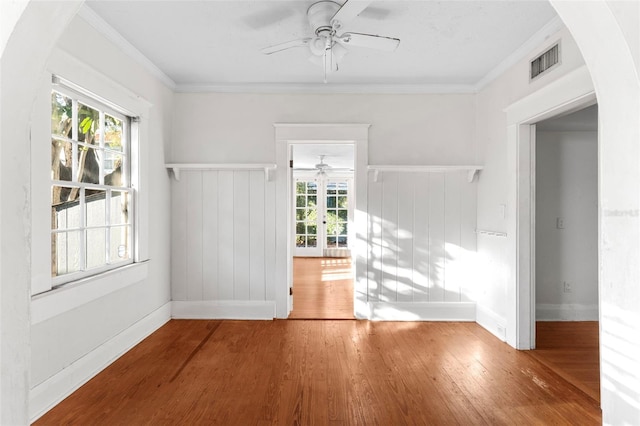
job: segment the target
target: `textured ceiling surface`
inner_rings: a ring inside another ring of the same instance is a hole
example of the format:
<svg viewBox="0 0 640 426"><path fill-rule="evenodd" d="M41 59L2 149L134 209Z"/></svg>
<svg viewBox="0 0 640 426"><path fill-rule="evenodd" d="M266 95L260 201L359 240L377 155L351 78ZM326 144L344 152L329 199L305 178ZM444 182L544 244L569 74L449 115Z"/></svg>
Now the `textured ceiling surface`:
<svg viewBox="0 0 640 426"><path fill-rule="evenodd" d="M88 0L88 6L178 85L271 84L315 84L322 81L323 69L307 59L311 56L307 47L296 48L270 55L259 52L264 47L313 35L305 13L314 0L266 1L182 1L160 0L128 1ZM386 52L352 46L340 64L339 71L329 75L329 82L339 84L475 84L556 16L552 7L545 1L415 1L374 1L358 16L344 26L344 31L367 33L400 38L401 42L396 52Z"/></svg>

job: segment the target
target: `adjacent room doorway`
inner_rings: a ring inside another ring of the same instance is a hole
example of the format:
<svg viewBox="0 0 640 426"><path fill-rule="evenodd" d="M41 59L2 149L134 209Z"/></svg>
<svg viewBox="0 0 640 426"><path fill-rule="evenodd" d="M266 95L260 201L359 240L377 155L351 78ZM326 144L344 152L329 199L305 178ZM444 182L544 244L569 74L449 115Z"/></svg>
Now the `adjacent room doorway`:
<svg viewBox="0 0 640 426"><path fill-rule="evenodd" d="M354 145L349 143L339 144L292 144L291 149L291 164L292 179L291 196L292 252L293 257L292 308L289 319L354 319L352 250L355 239L354 231Z"/></svg>
<svg viewBox="0 0 640 426"><path fill-rule="evenodd" d="M535 280L535 348L530 354L599 403L600 399L599 363L598 260L598 116L597 104L536 123L532 153L534 159L532 168L535 178L534 240L535 254L534 272Z"/></svg>

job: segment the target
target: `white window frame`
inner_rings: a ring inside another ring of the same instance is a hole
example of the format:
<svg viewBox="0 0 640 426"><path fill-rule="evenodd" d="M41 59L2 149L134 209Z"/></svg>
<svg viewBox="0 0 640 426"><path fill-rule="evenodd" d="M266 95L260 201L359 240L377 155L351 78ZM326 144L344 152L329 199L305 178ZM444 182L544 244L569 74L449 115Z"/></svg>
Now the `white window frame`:
<svg viewBox="0 0 640 426"><path fill-rule="evenodd" d="M133 138L134 133L133 128L136 124L136 118L112 103L73 83L54 75L52 79L51 92L55 91L73 100L73 134L71 139L51 134L51 138L62 140L73 144L74 160L72 178L77 176L76 169L77 147L85 146L79 139L77 135L78 122L77 111L80 103L100 112L100 125L103 126L105 113L122 121L123 125L122 137L125 142L122 153L123 159L122 171L123 181L123 186L104 185L104 173L100 173L100 183L90 183L75 181L51 180L51 188L58 186L78 188L80 193L78 199L80 222L79 226L74 228L51 229L51 237L58 234L77 232L81 234L80 240L80 270L52 277L51 283L53 288L88 277L128 265L133 263L136 243L135 234L135 220L136 192L132 186L131 171L132 146L136 144ZM105 225L97 227L90 226L85 214L86 206L84 193L86 189L105 190ZM87 267L87 232L93 229L105 229L105 263L100 266L91 268ZM129 223L124 225L115 225L110 222L109 202L112 191L125 192L129 194ZM120 261L113 261L110 256L110 229L116 227L125 227L130 226L128 242L129 250L129 255L127 259ZM92 149L96 149L101 152L102 164L105 160L104 133L101 131L100 140ZM103 163L99 168L103 170Z"/></svg>
<svg viewBox="0 0 640 426"><path fill-rule="evenodd" d="M27 192L30 199L31 217L24 217L30 222L31 236L31 285L32 309L41 310L40 321L56 315L122 288L138 283L147 277L149 254L149 225L147 220L149 213L149 166L146 161L149 156L150 118L153 104L140 95L110 78L68 52L54 47L41 81L39 95L35 100L30 129L31 149L31 184ZM42 143L51 137L51 85L53 76L57 76L67 84L75 85L74 89L86 89L92 96L129 116L138 118L131 126L131 185L134 190L135 214L132 221L134 242L133 263L104 272L100 272L62 284L53 284L51 269L51 155L50 149L43 149ZM69 303L59 304L60 297Z"/></svg>

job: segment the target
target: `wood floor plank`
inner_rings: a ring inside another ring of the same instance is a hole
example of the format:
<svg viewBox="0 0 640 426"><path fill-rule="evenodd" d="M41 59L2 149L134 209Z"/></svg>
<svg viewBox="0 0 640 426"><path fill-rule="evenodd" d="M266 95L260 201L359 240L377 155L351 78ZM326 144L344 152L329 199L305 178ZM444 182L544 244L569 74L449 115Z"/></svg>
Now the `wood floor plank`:
<svg viewBox="0 0 640 426"><path fill-rule="evenodd" d="M289 316L290 319L354 319L353 302L353 273L350 258L298 257L294 257L293 264L293 309Z"/></svg>
<svg viewBox="0 0 640 426"><path fill-rule="evenodd" d="M561 424L597 425L601 423L601 412L590 398L527 354L513 349L473 323L381 322L332 320L314 321L210 321L172 320L42 417L36 425L284 425L394 425L417 424L460 425Z"/></svg>
<svg viewBox="0 0 640 426"><path fill-rule="evenodd" d="M599 336L599 324L595 321L538 321L536 325L536 350L529 351L529 355L575 386L590 397L599 405L600 401Z"/></svg>

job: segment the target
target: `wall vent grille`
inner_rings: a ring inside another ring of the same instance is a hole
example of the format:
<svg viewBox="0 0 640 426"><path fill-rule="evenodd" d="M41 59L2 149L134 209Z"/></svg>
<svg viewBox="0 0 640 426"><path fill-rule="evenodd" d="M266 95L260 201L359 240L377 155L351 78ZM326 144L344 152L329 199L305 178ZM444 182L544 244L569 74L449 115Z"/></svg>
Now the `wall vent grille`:
<svg viewBox="0 0 640 426"><path fill-rule="evenodd" d="M559 42L536 58L531 61L530 72L530 80L532 80L556 65L560 63Z"/></svg>

